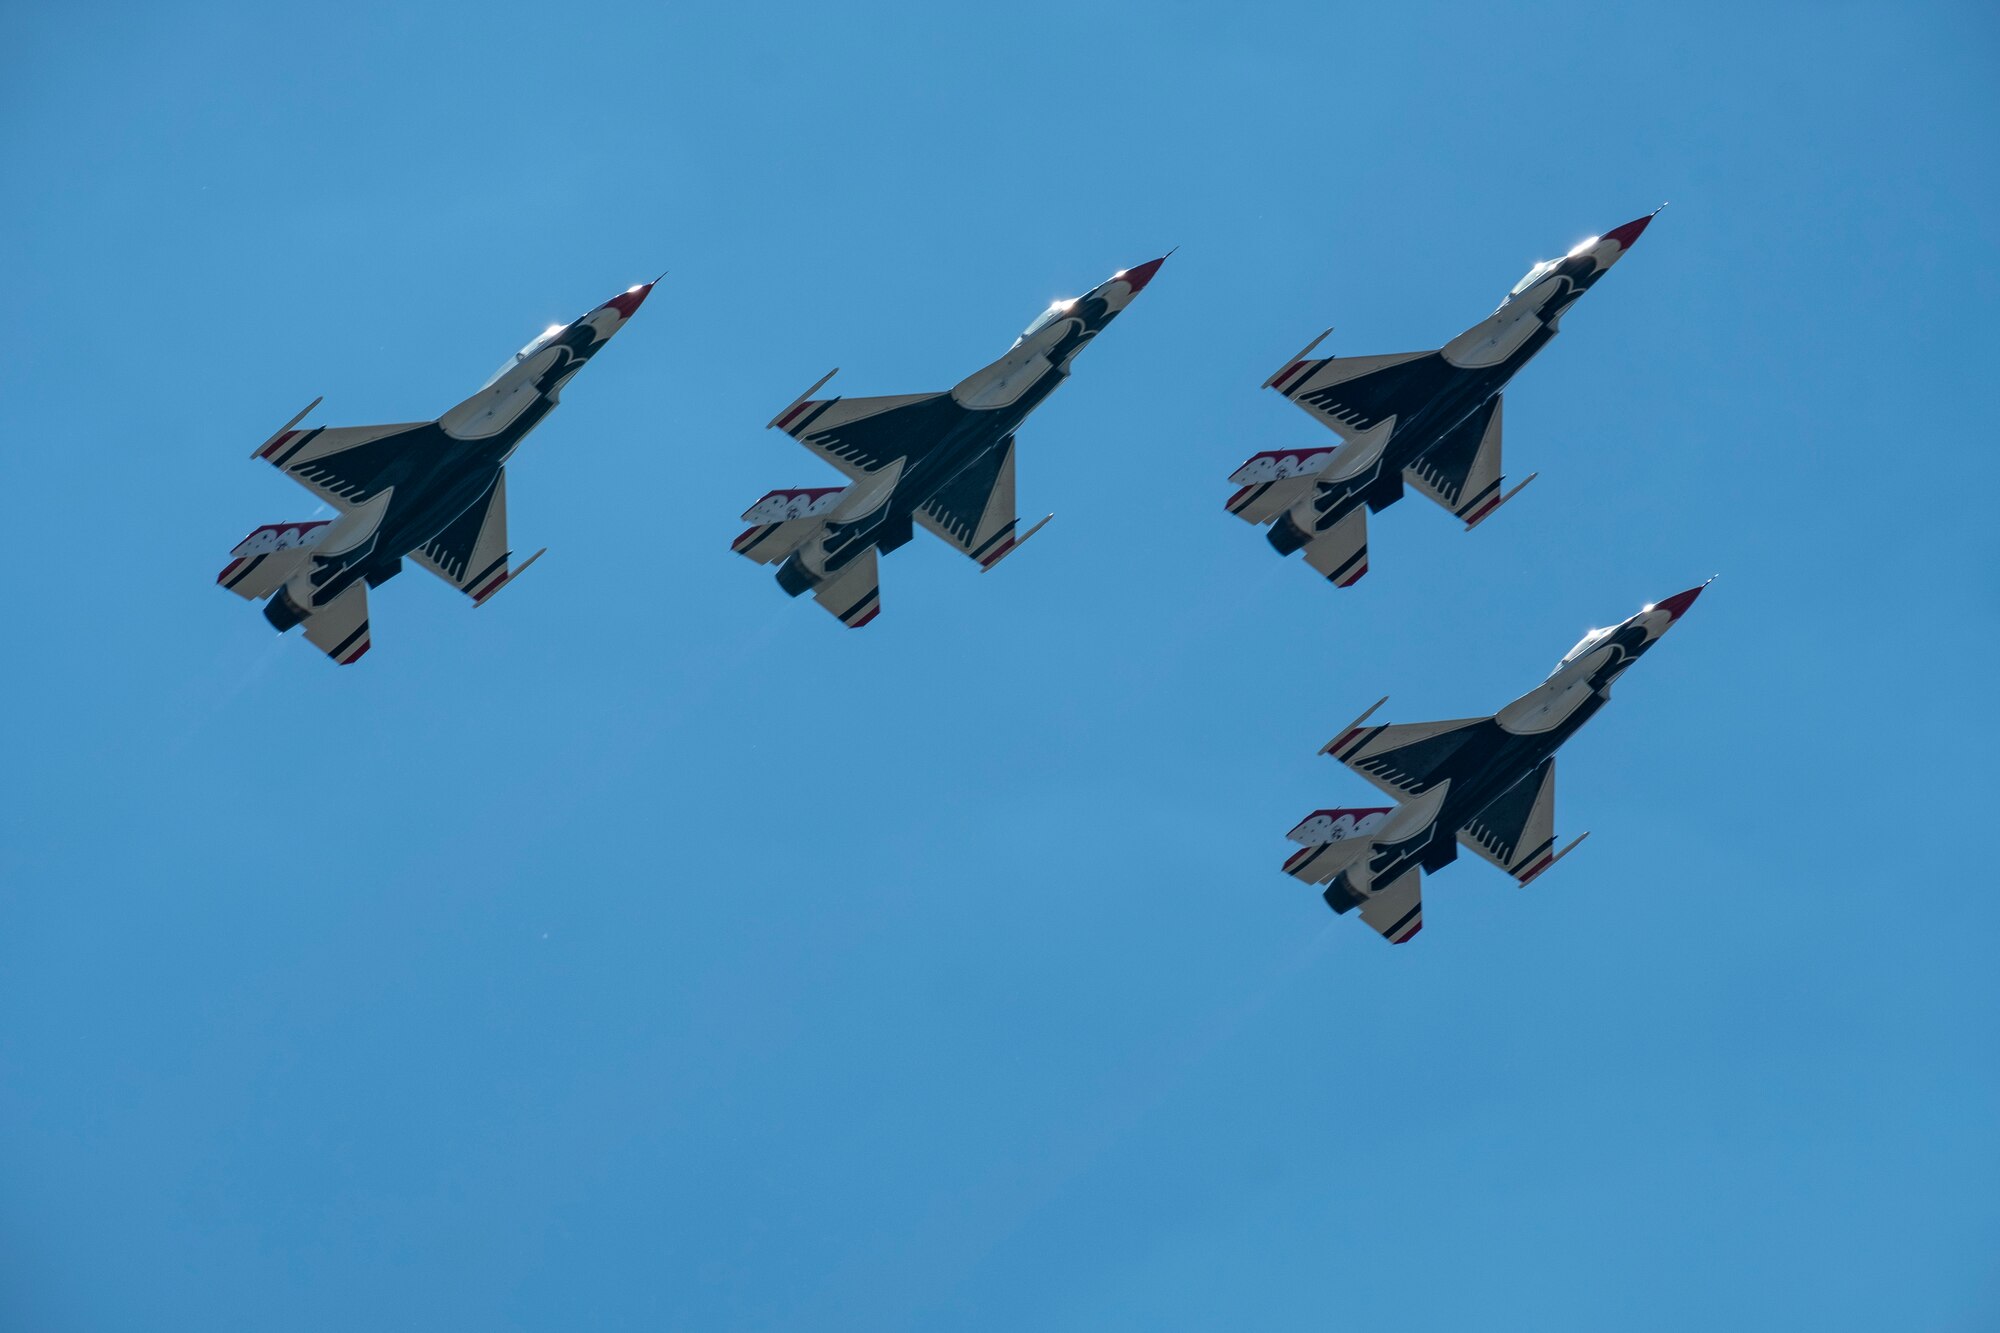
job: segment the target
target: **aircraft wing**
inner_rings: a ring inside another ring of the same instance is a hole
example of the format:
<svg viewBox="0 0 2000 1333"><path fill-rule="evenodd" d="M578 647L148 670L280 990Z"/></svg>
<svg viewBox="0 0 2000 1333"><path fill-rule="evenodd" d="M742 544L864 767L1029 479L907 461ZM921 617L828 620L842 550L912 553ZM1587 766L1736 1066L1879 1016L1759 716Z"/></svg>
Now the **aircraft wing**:
<svg viewBox="0 0 2000 1333"><path fill-rule="evenodd" d="M396 479L395 463L404 449L423 446L425 435L436 430L435 422L356 427L287 430L272 439L254 456L266 459L336 510L344 511L366 503L392 488Z"/></svg>
<svg viewBox="0 0 2000 1333"><path fill-rule="evenodd" d="M1554 840L1554 760L1552 756L1498 797L1457 833L1460 844L1525 883L1552 863Z"/></svg>
<svg viewBox="0 0 2000 1333"><path fill-rule="evenodd" d="M1407 416L1434 396L1449 377L1449 368L1438 351L1294 361L1271 380L1269 385L1348 441L1363 436L1389 419Z"/></svg>
<svg viewBox="0 0 2000 1333"><path fill-rule="evenodd" d="M769 424L789 434L851 478L858 479L903 458L921 458L966 412L946 392L869 398L838 397L825 400L799 400Z"/></svg>
<svg viewBox="0 0 2000 1333"><path fill-rule="evenodd" d="M499 470L483 495L435 536L409 554L415 562L473 598L475 606L493 595L510 578L505 470Z"/></svg>
<svg viewBox="0 0 2000 1333"><path fill-rule="evenodd" d="M1015 444L1011 435L990 451L978 456L950 478L914 512L916 521L943 540L988 569L1016 545Z"/></svg>
<svg viewBox="0 0 2000 1333"><path fill-rule="evenodd" d="M1499 504L1501 480L1502 398L1496 395L1406 468L1403 473L1415 489L1469 524L1475 524Z"/></svg>
<svg viewBox="0 0 2000 1333"><path fill-rule="evenodd" d="M1498 732L1498 725L1490 716L1428 723L1353 727L1322 748L1384 792L1397 797L1419 796L1450 775L1451 761L1466 747L1480 745Z"/></svg>

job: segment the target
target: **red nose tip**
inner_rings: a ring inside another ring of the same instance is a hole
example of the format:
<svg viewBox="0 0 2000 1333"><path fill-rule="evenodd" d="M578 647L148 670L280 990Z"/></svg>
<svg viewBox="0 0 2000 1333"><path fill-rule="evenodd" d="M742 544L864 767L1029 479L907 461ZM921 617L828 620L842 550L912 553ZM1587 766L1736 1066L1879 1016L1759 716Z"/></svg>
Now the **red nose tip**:
<svg viewBox="0 0 2000 1333"><path fill-rule="evenodd" d="M1622 249L1629 249L1636 241L1650 223L1653 215L1649 215L1631 221L1604 234L1600 240L1616 241Z"/></svg>
<svg viewBox="0 0 2000 1333"><path fill-rule="evenodd" d="M603 308L614 308L619 311L622 319L629 319L643 302L656 283L649 282L632 288L610 299Z"/></svg>
<svg viewBox="0 0 2000 1333"><path fill-rule="evenodd" d="M1114 275L1116 279L1124 281L1132 290L1135 295L1145 288L1165 261L1165 255Z"/></svg>
<svg viewBox="0 0 2000 1333"><path fill-rule="evenodd" d="M1707 585L1704 584L1677 594L1654 604L1654 609L1666 611L1675 621L1689 609Z"/></svg>

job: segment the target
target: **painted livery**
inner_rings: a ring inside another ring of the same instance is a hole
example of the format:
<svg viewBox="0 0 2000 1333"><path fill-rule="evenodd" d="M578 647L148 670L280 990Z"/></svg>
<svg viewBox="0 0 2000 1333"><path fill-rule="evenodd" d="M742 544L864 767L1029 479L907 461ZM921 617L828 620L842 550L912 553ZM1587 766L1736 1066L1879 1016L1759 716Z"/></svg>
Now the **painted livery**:
<svg viewBox="0 0 2000 1333"><path fill-rule="evenodd" d="M400 572L405 556L483 604L543 553L512 568L507 529L505 464L529 432L557 405L561 389L634 314L655 284L632 287L569 324L551 326L519 351L475 394L434 421L369 427L296 428L321 400L316 399L252 454L285 472L339 514L327 521L265 525L238 544L216 581L247 600L266 600L264 616L280 633L302 623L306 637L340 665L353 664L371 647L367 592Z"/></svg>
<svg viewBox="0 0 2000 1333"><path fill-rule="evenodd" d="M1269 525L1268 540L1284 556L1303 549L1307 563L1339 587L1350 587L1368 571L1366 515L1400 499L1407 484L1450 511L1471 530L1534 477L1503 494L1501 464L1502 392L1515 374L1557 334L1560 317L1626 253L1651 221L1652 214L1583 241L1560 259L1538 263L1517 283L1493 314L1436 350L1379 356L1308 359L1332 330L1323 333L1264 382L1335 432L1341 442L1321 447L1269 451L1252 456L1229 478L1241 487L1226 503L1228 510L1254 525Z"/></svg>
<svg viewBox="0 0 2000 1333"><path fill-rule="evenodd" d="M777 584L793 597L811 591L817 602L851 628L866 625L880 612L878 554L896 550L922 526L988 570L1027 541L1046 521L1020 533L1015 506L1015 431L1068 376L1072 359L1144 289L1164 262L1164 256L1119 273L1081 297L1055 302L1021 334L1007 354L944 392L871 398L813 397L837 372L830 372L769 422L847 475L848 486L771 491L742 515L752 526L735 539L732 549L758 563L776 565Z"/></svg>
<svg viewBox="0 0 2000 1333"><path fill-rule="evenodd" d="M1326 885L1322 897L1337 914L1359 907L1362 919L1394 944L1412 939L1422 927L1421 875L1452 863L1462 845L1526 884L1544 873L1588 835L1581 835L1557 853L1554 820L1555 751L1609 700L1612 683L1659 640L1693 604L1706 584L1652 604L1614 627L1592 630L1565 655L1542 684L1489 717L1374 727L1367 722L1385 698L1321 748L1401 803L1391 808L1316 811L1287 835L1304 846L1284 863L1284 871L1307 883Z"/></svg>

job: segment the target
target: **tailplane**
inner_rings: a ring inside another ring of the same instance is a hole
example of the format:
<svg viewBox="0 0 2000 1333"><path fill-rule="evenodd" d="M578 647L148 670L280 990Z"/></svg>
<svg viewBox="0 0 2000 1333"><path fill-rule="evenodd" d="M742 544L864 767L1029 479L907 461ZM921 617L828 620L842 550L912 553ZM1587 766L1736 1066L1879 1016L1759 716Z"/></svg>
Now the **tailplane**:
<svg viewBox="0 0 2000 1333"><path fill-rule="evenodd" d="M731 549L761 564L778 564L777 581L787 594L796 597L810 590L816 601L850 628L859 628L873 620L880 610L877 545L894 546L894 534L885 534L884 510L895 481L893 473L881 482L836 488L807 488L770 492L742 515L753 525L736 538Z"/></svg>
<svg viewBox="0 0 2000 1333"><path fill-rule="evenodd" d="M360 544L327 556L326 546L346 544L339 534L369 520L365 517L266 525L252 532L232 550L232 561L218 573L217 584L249 601L265 600L264 617L280 634L303 624L305 636L339 665L350 665L364 655L371 645L367 601L367 587L393 576L400 562L377 564L362 576L350 566L361 563L372 549L372 535Z"/></svg>
<svg viewBox="0 0 2000 1333"><path fill-rule="evenodd" d="M1420 800L1400 807L1331 809L1313 812L1287 835L1304 847L1285 861L1285 872L1305 882L1325 886L1321 896L1337 915L1359 908L1361 918L1393 944L1406 942L1422 928L1421 877L1427 863L1439 860L1432 845L1438 838L1438 801Z"/></svg>

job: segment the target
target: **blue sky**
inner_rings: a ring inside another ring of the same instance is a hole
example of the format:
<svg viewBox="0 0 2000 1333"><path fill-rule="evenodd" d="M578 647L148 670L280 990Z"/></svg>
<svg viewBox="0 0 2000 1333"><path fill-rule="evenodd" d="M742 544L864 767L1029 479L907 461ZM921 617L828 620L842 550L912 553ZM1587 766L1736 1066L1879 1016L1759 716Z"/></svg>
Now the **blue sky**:
<svg viewBox="0 0 2000 1333"><path fill-rule="evenodd" d="M217 1329L1990 1328L2000 1319L2000 1013L1990 846L2000 540L1993 535L1996 23L1987 7L1037 6L1018 7L70 6L15 13L0 70L9 316L0 335L10 612L0 870L0 1324L34 1330ZM419 573L375 594L375 651L342 671L211 584L241 534L315 504L247 453L315 394L331 425L432 417L534 333L666 268L670 276L513 463L512 534L544 562L479 612ZM1021 436L1021 510L1056 521L991 576L924 537L883 563L883 616L852 634L727 550L741 509L774 485L831 484L833 472L761 424L832 365L854 395L940 390L998 353L1042 307L1177 244L1182 249ZM1528 264L1666 201L1673 204L1508 396L1508 472L1542 480L1473 536L1416 498L1375 520L1371 575L1338 594L1221 510L1245 455L1320 437L1260 381L1326 324L1341 355L1430 348L1485 314ZM1535 683L1581 632L1716 573L1721 580L1563 756L1558 828L1592 841L1526 892L1471 857L1430 879L1423 937L1394 950L1277 871L1299 816L1373 793L1314 750L1378 695L1400 721L1485 713Z"/></svg>

